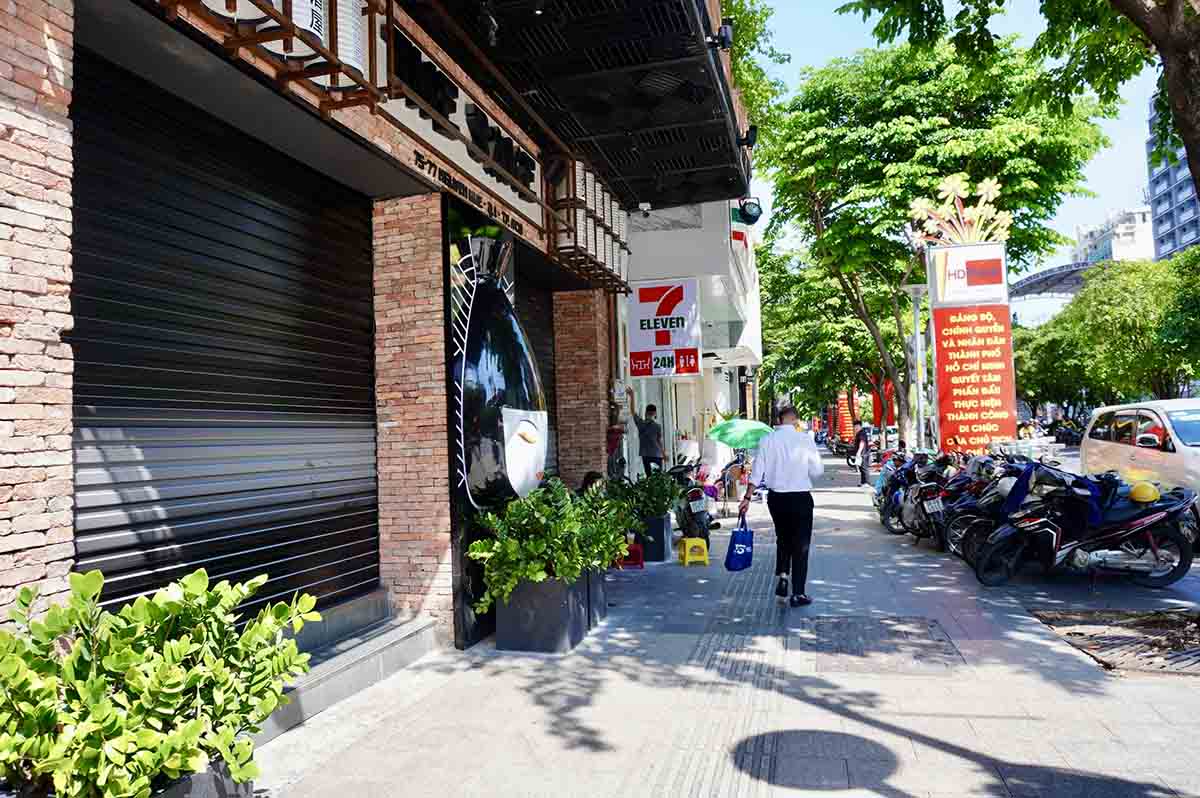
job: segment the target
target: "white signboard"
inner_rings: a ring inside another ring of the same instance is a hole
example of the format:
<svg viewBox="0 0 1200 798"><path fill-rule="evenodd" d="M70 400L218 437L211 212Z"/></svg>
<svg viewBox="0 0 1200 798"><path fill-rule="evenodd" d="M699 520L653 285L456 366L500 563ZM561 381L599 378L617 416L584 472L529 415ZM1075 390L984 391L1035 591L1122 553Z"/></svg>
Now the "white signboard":
<svg viewBox="0 0 1200 798"><path fill-rule="evenodd" d="M627 298L628 338L630 353L630 372L632 377L656 377L678 375L695 375L700 373L702 357L701 340L702 331L698 279L659 280L631 284L632 292Z"/></svg>
<svg viewBox="0 0 1200 798"><path fill-rule="evenodd" d="M927 253L931 296L933 307L1004 303L1008 302L1005 245L1001 243L983 243L929 248Z"/></svg>

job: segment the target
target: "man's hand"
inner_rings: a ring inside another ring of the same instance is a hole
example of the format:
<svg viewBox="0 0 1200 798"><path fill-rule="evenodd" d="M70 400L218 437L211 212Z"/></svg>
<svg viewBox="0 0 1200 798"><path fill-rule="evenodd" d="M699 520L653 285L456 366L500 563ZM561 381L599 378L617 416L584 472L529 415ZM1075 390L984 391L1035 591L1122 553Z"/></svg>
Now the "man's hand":
<svg viewBox="0 0 1200 798"><path fill-rule="evenodd" d="M748 511L750 507L751 500L750 495L746 495L741 501L739 507L739 515L745 515Z"/></svg>

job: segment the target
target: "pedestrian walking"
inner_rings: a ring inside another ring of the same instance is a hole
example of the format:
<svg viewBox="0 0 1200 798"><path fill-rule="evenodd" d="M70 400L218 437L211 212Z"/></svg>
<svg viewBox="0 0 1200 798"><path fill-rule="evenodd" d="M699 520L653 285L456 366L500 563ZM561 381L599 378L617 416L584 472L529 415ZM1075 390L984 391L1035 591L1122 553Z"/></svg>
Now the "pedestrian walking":
<svg viewBox="0 0 1200 798"><path fill-rule="evenodd" d="M854 431L853 448L857 459L860 479L860 487L869 485L869 472L871 460L871 454L869 433L864 427L861 421L855 421L853 425Z"/></svg>
<svg viewBox="0 0 1200 798"><path fill-rule="evenodd" d="M664 454L664 450L661 426L656 422L657 408L654 404L647 404L644 418L638 414L634 402L634 390L630 387L626 390L628 398L630 411L634 418L639 434L639 453L643 462L644 471L647 475L653 470L662 470Z"/></svg>
<svg viewBox="0 0 1200 798"><path fill-rule="evenodd" d="M808 433L797 428L798 416L794 408L786 407L778 412L778 423L773 432L761 441L753 465L747 492L740 505L742 515L748 510L753 492L764 483L768 491L767 503L777 536L776 574L778 578L775 594L781 598L790 597L790 606L797 607L812 604L806 592L808 564L812 535L814 504L811 493L814 480L823 474L824 468L820 454L813 439Z"/></svg>

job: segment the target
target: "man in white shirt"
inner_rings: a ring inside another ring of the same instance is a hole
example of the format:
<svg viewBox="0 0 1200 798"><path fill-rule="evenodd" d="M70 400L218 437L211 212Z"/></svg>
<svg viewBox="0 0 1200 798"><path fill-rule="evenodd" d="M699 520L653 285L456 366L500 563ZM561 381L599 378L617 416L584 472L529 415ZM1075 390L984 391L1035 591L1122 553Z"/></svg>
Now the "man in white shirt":
<svg viewBox="0 0 1200 798"><path fill-rule="evenodd" d="M786 407L778 412L778 426L760 444L753 466L747 493L740 505L743 514L748 510L751 497L759 485L765 483L768 490L768 506L777 536L777 596L785 599L789 595L792 608L812 604L805 591L812 534L814 505L811 493L813 481L823 474L824 468L820 454L811 435L797 428L798 416L794 408Z"/></svg>

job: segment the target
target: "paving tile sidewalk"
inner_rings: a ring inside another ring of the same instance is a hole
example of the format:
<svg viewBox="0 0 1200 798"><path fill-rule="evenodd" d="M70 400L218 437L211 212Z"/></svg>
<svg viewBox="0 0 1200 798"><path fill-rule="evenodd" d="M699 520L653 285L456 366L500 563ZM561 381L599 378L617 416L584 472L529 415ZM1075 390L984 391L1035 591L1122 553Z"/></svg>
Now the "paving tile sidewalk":
<svg viewBox="0 0 1200 798"><path fill-rule="evenodd" d="M1170 591L1150 592L1113 580L1093 591L1084 579L1027 577L1005 590L982 589L961 562L880 531L865 494L853 487L850 473L830 459L819 491L808 609L781 608L772 596L773 539L764 509L756 507L752 519L757 534L754 568L731 576L720 567L727 536L715 536L713 566L684 569L673 563L611 575L609 620L569 656L501 655L485 644L466 652L441 652L335 707L261 749L259 794L292 798L398 796L909 796L1200 797L1200 774L1191 754L1200 730L1200 684L1186 677L1124 678L1107 674L1029 615L1026 608L1195 606L1200 580L1192 575Z"/></svg>

